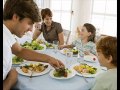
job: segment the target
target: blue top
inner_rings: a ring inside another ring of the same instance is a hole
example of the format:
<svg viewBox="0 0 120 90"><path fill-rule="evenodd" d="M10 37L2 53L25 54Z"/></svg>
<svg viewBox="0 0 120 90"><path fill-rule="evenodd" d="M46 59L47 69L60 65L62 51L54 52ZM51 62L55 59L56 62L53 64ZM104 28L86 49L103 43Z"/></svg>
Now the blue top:
<svg viewBox="0 0 120 90"><path fill-rule="evenodd" d="M83 51L88 51L93 54L96 55L97 51L96 53L96 44L94 42L90 41L85 44L83 44L81 38L78 38L78 39L72 42L72 45L76 47L79 51L80 55L84 54Z"/></svg>

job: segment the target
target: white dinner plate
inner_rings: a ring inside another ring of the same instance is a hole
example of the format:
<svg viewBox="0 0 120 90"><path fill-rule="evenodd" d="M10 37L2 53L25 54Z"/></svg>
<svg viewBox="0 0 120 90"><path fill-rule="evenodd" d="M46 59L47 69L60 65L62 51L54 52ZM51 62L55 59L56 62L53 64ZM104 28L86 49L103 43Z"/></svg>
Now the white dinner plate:
<svg viewBox="0 0 120 90"><path fill-rule="evenodd" d="M68 48L63 48L65 49L59 50L60 52L61 53L65 55L69 50Z"/></svg>
<svg viewBox="0 0 120 90"><path fill-rule="evenodd" d="M95 56L93 55L85 55L84 58L85 61L92 62L97 62L98 60L99 59Z"/></svg>
<svg viewBox="0 0 120 90"><path fill-rule="evenodd" d="M90 74L90 73L83 73L82 74L78 72L74 68L74 66L79 65L80 63L77 63L71 66L71 69L75 70L76 74L80 76L84 76L84 77L96 77L96 75L98 75L99 73L101 73L101 68L100 67L93 66L94 67L97 68L97 72L95 74ZM91 64L90 66L92 66ZM87 64L87 63L86 63ZM89 65L89 64L88 65Z"/></svg>
<svg viewBox="0 0 120 90"><path fill-rule="evenodd" d="M76 73L73 69L69 69L71 70L71 74L70 72L67 77L55 77L53 74L55 70L54 68L53 70L51 70L49 74L52 78L57 79L61 79L61 80L65 79L69 79L75 76L76 74Z"/></svg>
<svg viewBox="0 0 120 90"><path fill-rule="evenodd" d="M48 63L38 62L29 62L19 65L22 66L26 66L24 65L35 64L40 63L46 65L48 65L48 67L43 71L39 73L37 72L33 72L32 76L36 76L43 75L49 72L51 68L51 67ZM29 69L29 72L28 73L24 73L21 68L20 70L20 68L21 67L17 67L16 70L19 74L27 76L31 76L31 72L32 73Z"/></svg>

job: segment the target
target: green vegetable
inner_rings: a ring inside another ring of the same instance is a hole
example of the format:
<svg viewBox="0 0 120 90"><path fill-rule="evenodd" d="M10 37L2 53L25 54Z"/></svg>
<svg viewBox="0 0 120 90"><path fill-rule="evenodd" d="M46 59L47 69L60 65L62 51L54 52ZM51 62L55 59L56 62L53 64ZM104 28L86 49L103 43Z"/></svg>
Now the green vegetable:
<svg viewBox="0 0 120 90"><path fill-rule="evenodd" d="M33 40L35 41L33 41L30 43L26 41L22 46L22 47L33 50L43 50L44 48L44 47L40 45L37 41Z"/></svg>
<svg viewBox="0 0 120 90"><path fill-rule="evenodd" d="M50 48L54 48L53 44L49 43L46 43L46 47Z"/></svg>
<svg viewBox="0 0 120 90"><path fill-rule="evenodd" d="M15 64L19 64L24 61L22 58L15 56L12 58L12 63Z"/></svg>
<svg viewBox="0 0 120 90"><path fill-rule="evenodd" d="M73 54L78 54L78 50L76 49L72 49Z"/></svg>
<svg viewBox="0 0 120 90"><path fill-rule="evenodd" d="M71 71L66 68L67 69L63 68L58 68L60 69L55 70L53 74L55 77L67 77L70 72L71 74Z"/></svg>

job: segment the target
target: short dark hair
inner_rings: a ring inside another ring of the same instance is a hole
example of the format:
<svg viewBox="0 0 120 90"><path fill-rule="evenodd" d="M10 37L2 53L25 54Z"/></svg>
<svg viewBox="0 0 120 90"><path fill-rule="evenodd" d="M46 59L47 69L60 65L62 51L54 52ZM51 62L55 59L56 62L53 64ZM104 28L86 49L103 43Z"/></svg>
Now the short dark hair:
<svg viewBox="0 0 120 90"><path fill-rule="evenodd" d="M46 9L42 9L41 12L42 19L43 21L46 16L47 15L51 17L52 17L52 11L48 8L44 8Z"/></svg>
<svg viewBox="0 0 120 90"><path fill-rule="evenodd" d="M33 22L37 22L40 21L39 9L38 8L36 4L33 0L7 0L4 6L3 15L3 20L11 20L13 16L13 14L17 14L20 18L21 21L23 18L30 18Z"/></svg>
<svg viewBox="0 0 120 90"><path fill-rule="evenodd" d="M87 31L90 32L91 32L91 34L88 38L88 42L89 41L95 42L96 30L96 29L93 25L89 23L86 23L82 26L86 27Z"/></svg>
<svg viewBox="0 0 120 90"><path fill-rule="evenodd" d="M105 58L109 58L110 56L111 55L113 59L111 63L116 66L117 66L117 38L115 37L110 36L106 36L102 38L97 42L97 48L96 46L97 50L97 51L101 51L105 57Z"/></svg>

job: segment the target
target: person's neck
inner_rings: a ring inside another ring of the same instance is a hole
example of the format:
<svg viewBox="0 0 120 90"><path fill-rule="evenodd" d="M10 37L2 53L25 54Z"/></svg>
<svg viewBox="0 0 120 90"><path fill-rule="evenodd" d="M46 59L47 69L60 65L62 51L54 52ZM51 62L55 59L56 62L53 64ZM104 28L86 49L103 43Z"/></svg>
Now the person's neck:
<svg viewBox="0 0 120 90"><path fill-rule="evenodd" d="M89 39L85 38L83 40L82 38L82 43L85 44L89 41L87 40Z"/></svg>
<svg viewBox="0 0 120 90"><path fill-rule="evenodd" d="M48 32L51 28L51 26L47 26L47 30Z"/></svg>
<svg viewBox="0 0 120 90"><path fill-rule="evenodd" d="M11 21L7 20L8 21L3 21L3 23L8 29L12 34L13 30L13 28L12 30L13 26L13 23Z"/></svg>

